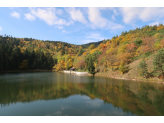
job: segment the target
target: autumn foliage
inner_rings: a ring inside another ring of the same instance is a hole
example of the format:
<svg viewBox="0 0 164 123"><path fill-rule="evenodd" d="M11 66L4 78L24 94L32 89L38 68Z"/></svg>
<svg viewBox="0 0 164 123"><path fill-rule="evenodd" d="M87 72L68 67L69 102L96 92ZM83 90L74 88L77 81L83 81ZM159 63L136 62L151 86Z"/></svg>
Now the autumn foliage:
<svg viewBox="0 0 164 123"><path fill-rule="evenodd" d="M73 45L68 43L56 41L44 41L28 38L14 38L7 36L0 36L0 51L3 51L3 58L1 54L0 61L4 63L0 65L0 70L7 70L8 68L4 68L5 64L5 61L9 61L13 57L18 58L16 54L19 53L25 55L19 55L23 58L19 61L19 65L16 63L14 63L18 69L28 69L28 67L33 67L34 65L36 69L40 63L40 68L46 68L48 64L51 68L53 65L54 70L59 71L65 70L69 70L70 68L75 67L79 69L87 70L90 56L93 63L93 67L97 69L103 67L107 69L118 70L123 71L123 66L127 65L135 60L147 57L152 54L163 48L164 48L164 27L161 23L159 26L145 26L141 28L136 28L136 29L123 32L119 35L115 36L110 39L103 40L96 45L91 43L86 45ZM6 49L4 50L5 44L9 44L13 48L18 48L21 50L12 53L16 55L10 58L10 50ZM29 52L35 51L36 55L33 62L28 59L33 56L29 55L29 58L25 58L26 50L31 51ZM47 61L44 59L49 59ZM31 66L31 61L33 63ZM1 60L5 58L5 60ZM49 64L54 64L50 65Z"/></svg>

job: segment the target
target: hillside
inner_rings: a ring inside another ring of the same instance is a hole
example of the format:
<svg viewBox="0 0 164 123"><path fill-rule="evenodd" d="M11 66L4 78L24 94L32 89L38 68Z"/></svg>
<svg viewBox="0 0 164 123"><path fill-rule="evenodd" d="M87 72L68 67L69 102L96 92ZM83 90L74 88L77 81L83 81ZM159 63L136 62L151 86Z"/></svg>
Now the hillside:
<svg viewBox="0 0 164 123"><path fill-rule="evenodd" d="M90 45L93 44L97 47L99 44L103 43L103 41L99 41L97 42L93 42L85 44L80 45L78 45L83 47L81 48L89 48Z"/></svg>
<svg viewBox="0 0 164 123"><path fill-rule="evenodd" d="M49 69L53 67L56 71L60 71L65 69L69 69L74 66L80 71L87 71L87 64L90 56L94 63L94 67L100 72L95 75L104 74L102 75L109 74L120 77L122 76L128 78L133 78L141 80L145 79L139 75L138 71L138 66L141 60L145 59L148 66L148 70L149 78L155 78L153 77L161 78L161 75L155 76L160 71L154 71L153 61L153 57L164 47L164 27L161 23L159 26L145 26L141 28L137 28L133 30L126 31L121 33L121 35L112 37L112 39L107 39L103 41L90 43L82 45L75 45L63 42L47 41L42 41L34 39L26 38L15 38L7 36L6 37L0 36L0 70L3 71L11 69L30 69L28 68L34 69L39 68L43 69L48 67ZM121 65L125 67L126 65L126 71L121 71L120 67ZM19 60L15 64L13 64L15 60ZM11 67L14 65L15 67Z"/></svg>

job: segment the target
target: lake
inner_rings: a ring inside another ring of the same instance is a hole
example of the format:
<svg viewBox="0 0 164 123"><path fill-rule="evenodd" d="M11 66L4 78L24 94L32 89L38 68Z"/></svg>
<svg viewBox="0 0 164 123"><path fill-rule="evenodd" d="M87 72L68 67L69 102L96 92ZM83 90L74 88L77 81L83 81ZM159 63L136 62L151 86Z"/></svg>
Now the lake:
<svg viewBox="0 0 164 123"><path fill-rule="evenodd" d="M51 72L37 72L33 73L26 73L4 74L0 74L0 116L68 116L119 116L155 116L164 115L164 84L155 83L141 82L126 80L120 80L102 77L84 76L79 76L71 74Z"/></svg>

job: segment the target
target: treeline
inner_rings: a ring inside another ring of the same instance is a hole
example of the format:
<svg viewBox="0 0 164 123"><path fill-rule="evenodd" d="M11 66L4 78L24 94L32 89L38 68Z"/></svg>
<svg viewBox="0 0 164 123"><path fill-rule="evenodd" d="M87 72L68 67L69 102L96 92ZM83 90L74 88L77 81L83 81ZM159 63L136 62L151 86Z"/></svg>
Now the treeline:
<svg viewBox="0 0 164 123"><path fill-rule="evenodd" d="M118 71L123 74L128 72L128 65L134 61L140 59L146 58L164 48L164 28L163 24L153 26L145 26L141 28L137 28L133 30L123 32L119 35L112 37L112 39L108 39L92 44L90 43L82 45L73 45L65 42L51 41L43 41L30 38L15 38L11 36L0 36L1 51L1 70L13 69L11 64L19 64L15 69L24 69L24 67L20 67L28 63L28 67L36 69L37 68L49 68L53 66L54 70L58 71L70 69L72 67L74 67L80 71L87 71L90 69L93 74L95 69L101 72L107 72L111 70L114 71ZM8 61L13 61L13 57L16 59L14 60L19 59L16 63ZM17 55L13 56L12 54L21 54L20 59ZM34 58L31 54L35 54L35 60L32 59ZM3 67L7 64L6 66L11 66L9 67ZM164 75L163 72L159 72ZM163 62L160 64L164 64Z"/></svg>
<svg viewBox="0 0 164 123"><path fill-rule="evenodd" d="M129 64L135 61L135 60L150 59L149 55L150 56L159 52L164 48L164 28L163 24L159 24L157 27L157 25L151 26L145 26L141 28L137 28L133 30L122 32L119 36L115 36L110 39L102 40L104 41L97 46L93 44L90 45L89 48L85 49L84 50L82 46L78 51L83 50L83 53L77 54L75 56L73 60L73 66L82 71L90 71L90 73L95 73L94 70L102 72L108 72L112 70L112 72L118 71L122 74L126 73L130 70L129 68ZM161 56L160 54L157 60L154 59L153 62L148 64L148 69L150 64L153 64L154 68L153 70L150 69L145 71L150 71L148 76L146 72L144 75L146 77L155 76L164 78L164 72L163 65L164 63L162 54ZM67 63L67 60L62 60L63 65L62 69L66 69L68 68L64 67L64 63ZM142 72L138 70L138 75L141 75L144 71L144 69ZM155 63L155 61L159 61L158 60L162 61L159 63ZM58 69L60 66L59 61L58 63ZM157 69L157 67L161 68L162 69ZM90 62L92 64L89 64L89 60ZM155 75L150 75L153 73ZM54 68L56 68L55 65Z"/></svg>
<svg viewBox="0 0 164 123"><path fill-rule="evenodd" d="M79 45L80 46L83 48L89 48L89 46L93 44L97 47L99 44L104 43L105 40L102 41L94 42L93 42L85 44Z"/></svg>
<svg viewBox="0 0 164 123"><path fill-rule="evenodd" d="M9 35L3 35L5 36L0 35L0 71L12 70L21 69L19 70L28 69L52 69L53 65L57 63L58 57L58 56L62 56L66 54L76 54L74 53L79 51L74 51L72 47L78 47L76 46L65 42L55 41L51 41L45 40L47 41L42 41L30 38L16 38Z"/></svg>
<svg viewBox="0 0 164 123"><path fill-rule="evenodd" d="M10 70L23 69L51 69L55 63L52 57L49 53L45 54L41 51L39 51L35 52L34 50L29 51L31 50L26 49L25 52L21 52L20 48L18 46L14 46L14 48L11 43L11 45L7 43L4 43L0 44L0 71Z"/></svg>

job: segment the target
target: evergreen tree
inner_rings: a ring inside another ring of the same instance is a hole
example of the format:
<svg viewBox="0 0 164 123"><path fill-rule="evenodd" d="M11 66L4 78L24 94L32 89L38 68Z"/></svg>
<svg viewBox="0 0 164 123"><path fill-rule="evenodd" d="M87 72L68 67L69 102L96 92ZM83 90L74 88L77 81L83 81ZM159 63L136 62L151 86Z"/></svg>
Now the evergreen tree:
<svg viewBox="0 0 164 123"><path fill-rule="evenodd" d="M65 53L65 49L63 47L61 54L62 55L66 54Z"/></svg>
<svg viewBox="0 0 164 123"><path fill-rule="evenodd" d="M164 76L164 50L162 49L158 51L153 60L154 70L159 73L156 74Z"/></svg>
<svg viewBox="0 0 164 123"><path fill-rule="evenodd" d="M20 48L16 47L17 48L14 48L11 54L12 60L11 58L12 62L12 69L18 69L21 62L21 58L20 60L21 57Z"/></svg>
<svg viewBox="0 0 164 123"><path fill-rule="evenodd" d="M48 55L46 59L47 59L48 67L48 68L52 68L53 66L53 62L54 62L52 57L48 52Z"/></svg>
<svg viewBox="0 0 164 123"><path fill-rule="evenodd" d="M125 34L123 30L121 33L121 36L124 36Z"/></svg>
<svg viewBox="0 0 164 123"><path fill-rule="evenodd" d="M148 72L147 65L144 59L139 63L138 70L140 76L144 76L146 79Z"/></svg>
<svg viewBox="0 0 164 123"><path fill-rule="evenodd" d="M83 54L83 50L81 46L78 52L78 56L82 55Z"/></svg>
<svg viewBox="0 0 164 123"><path fill-rule="evenodd" d="M88 63L88 67L87 68L89 73L95 75L95 69L91 55L90 55Z"/></svg>

